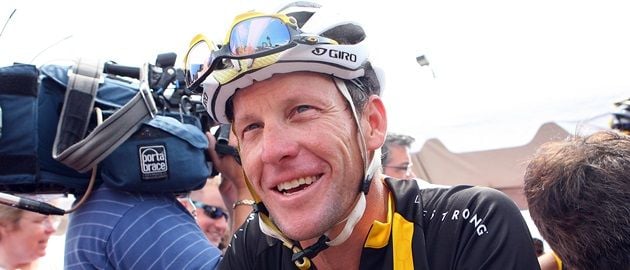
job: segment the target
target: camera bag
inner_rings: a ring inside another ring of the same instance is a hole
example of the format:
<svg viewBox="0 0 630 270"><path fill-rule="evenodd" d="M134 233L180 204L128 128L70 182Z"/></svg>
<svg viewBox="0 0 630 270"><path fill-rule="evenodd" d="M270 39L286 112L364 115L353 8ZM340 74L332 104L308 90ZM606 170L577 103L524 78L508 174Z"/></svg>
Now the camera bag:
<svg viewBox="0 0 630 270"><path fill-rule="evenodd" d="M193 125L162 119L154 120L159 112L156 108L147 85L135 83L115 77L103 76L103 64L80 60L71 66L49 65L40 67L39 87L32 102L37 102L34 118L37 124L32 128L11 126L11 133L37 134L30 139L30 145L36 147L36 162L27 179L22 174L10 173L0 174L0 190L24 193L83 193L87 187L92 169L97 167L96 184L112 182L113 186L122 190L152 192L183 192L202 187L209 173L205 158L206 137L195 124L195 116L186 116L187 121ZM124 144L132 144L138 140L142 140L142 145L162 144L168 156L168 170L146 175L127 173L143 169L141 162L131 162L125 158L107 158L116 151L116 157L129 157L139 151L127 152L121 149L132 149ZM187 157L190 162L185 164L187 168L195 166L195 170L179 169L183 164L170 156ZM4 122L13 122L26 116L14 114L3 118ZM100 109L106 119L99 125L95 107ZM153 128L155 136L137 135ZM0 141L0 149L9 148L5 141ZM5 168L4 163L0 163L0 167Z"/></svg>

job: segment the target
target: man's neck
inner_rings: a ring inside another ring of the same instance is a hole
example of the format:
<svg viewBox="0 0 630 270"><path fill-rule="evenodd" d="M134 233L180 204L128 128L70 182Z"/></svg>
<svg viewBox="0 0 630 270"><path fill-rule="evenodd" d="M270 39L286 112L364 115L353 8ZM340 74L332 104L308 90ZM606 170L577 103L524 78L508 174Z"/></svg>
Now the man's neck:
<svg viewBox="0 0 630 270"><path fill-rule="evenodd" d="M377 220L385 222L387 215L387 202L388 190L380 177L372 181L370 190L366 196L366 207L363 215L354 228L353 232L347 240L338 246L332 246L322 251L312 260L318 269L358 269L365 240L374 221ZM300 242L303 247L307 247L315 243L317 239L312 240ZM346 223L342 223L337 226L343 227ZM341 231L340 228L335 231Z"/></svg>

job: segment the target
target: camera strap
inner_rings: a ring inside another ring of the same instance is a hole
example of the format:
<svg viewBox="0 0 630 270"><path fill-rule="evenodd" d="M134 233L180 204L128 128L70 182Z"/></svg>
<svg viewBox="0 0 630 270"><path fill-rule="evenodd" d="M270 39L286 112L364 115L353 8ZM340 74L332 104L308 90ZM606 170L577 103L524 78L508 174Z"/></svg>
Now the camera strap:
<svg viewBox="0 0 630 270"><path fill-rule="evenodd" d="M81 172L86 172L95 166L131 136L144 121L154 116L157 111L155 103L151 95L146 76L146 64L141 73L140 88L137 94L128 102L86 136L88 126L99 84L103 81L103 63L99 61L95 63L80 58L74 67L68 73L68 81L63 105L53 146L53 158L67 166Z"/></svg>

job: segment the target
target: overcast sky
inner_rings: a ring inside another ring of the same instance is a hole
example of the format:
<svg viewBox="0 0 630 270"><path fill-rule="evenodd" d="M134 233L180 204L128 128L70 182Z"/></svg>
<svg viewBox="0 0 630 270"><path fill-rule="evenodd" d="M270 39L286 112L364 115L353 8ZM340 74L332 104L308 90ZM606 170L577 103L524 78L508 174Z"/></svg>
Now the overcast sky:
<svg viewBox="0 0 630 270"><path fill-rule="evenodd" d="M317 1L326 5L335 5L364 24L368 31L374 62L384 69L387 81L384 97L388 109L391 131L411 134L420 141L413 147L418 149L426 138L436 137L444 141L446 146L455 151L466 151L524 144L532 138L538 126L544 122L557 121L571 129L601 125L609 118L597 116L613 110L611 102L630 97L630 9L625 1L546 1L542 0L520 1L408 1ZM84 1L53 1L3 0L0 4L0 20L3 25L13 9L17 9L0 38L0 64L8 65L14 62L33 63L39 65L80 56L106 59L129 65L139 65L143 62L153 62L157 53L177 52L181 60L191 38L197 33L203 33L217 40L222 40L233 16L252 8L274 11L286 1ZM421 54L428 56L430 67L420 67L414 59ZM583 122L593 117L599 121Z"/></svg>

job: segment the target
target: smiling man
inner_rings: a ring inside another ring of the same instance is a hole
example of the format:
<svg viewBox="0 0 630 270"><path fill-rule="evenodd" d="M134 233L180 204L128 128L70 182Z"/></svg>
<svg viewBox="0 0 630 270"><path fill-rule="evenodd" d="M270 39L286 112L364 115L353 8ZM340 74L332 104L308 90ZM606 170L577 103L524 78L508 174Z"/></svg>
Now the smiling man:
<svg viewBox="0 0 630 270"><path fill-rule="evenodd" d="M193 43L186 60L186 67L208 66L203 74L194 74L188 68L188 87L195 91L203 90L203 100L210 116L220 123L230 123L238 141L243 173L235 185L249 187L239 197L252 197L256 202L253 213L235 234L219 268L226 269L380 269L539 269L527 227L514 203L503 194L493 189L464 186L448 188L434 186L418 181L396 181L380 173L380 150L387 132L386 112L380 96L380 79L368 59L366 36L361 25L333 16L317 4L298 2L285 7L280 13L270 14L251 12L237 16L227 39L220 49L201 39ZM238 49L245 46L257 49L242 55ZM203 49L212 49L204 57L194 58ZM392 46L405 45L403 40L394 40Z"/></svg>
<svg viewBox="0 0 630 270"><path fill-rule="evenodd" d="M224 241L229 232L229 215L221 194L217 177L208 180L203 188L198 190L192 191L190 197L196 209L195 212L197 222L203 232L211 243L223 251L225 247ZM186 199L183 203L187 204L189 203Z"/></svg>

